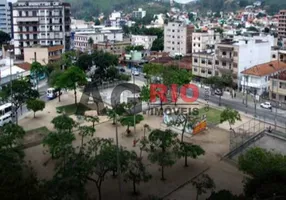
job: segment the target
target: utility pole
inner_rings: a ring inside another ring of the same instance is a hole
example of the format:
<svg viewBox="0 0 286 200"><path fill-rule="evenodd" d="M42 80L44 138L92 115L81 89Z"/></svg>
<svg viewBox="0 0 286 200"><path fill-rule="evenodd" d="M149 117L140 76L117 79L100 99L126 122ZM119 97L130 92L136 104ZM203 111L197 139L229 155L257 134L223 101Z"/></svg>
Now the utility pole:
<svg viewBox="0 0 286 200"><path fill-rule="evenodd" d="M12 78L13 74L12 73L12 57L13 49L9 49L8 52L9 52L10 62L10 97L12 105L12 117L15 113L13 102L13 92L12 85L13 87ZM15 119L17 123L17 117L15 114Z"/></svg>
<svg viewBox="0 0 286 200"><path fill-rule="evenodd" d="M246 94L246 98L245 103L246 101L246 107L248 107L247 102L248 104L248 76L245 76L245 78L247 78L247 79L246 83L247 81Z"/></svg>
<svg viewBox="0 0 286 200"><path fill-rule="evenodd" d="M135 99L136 96L135 95L136 92L135 87L135 75L133 75L133 82L134 92L133 90L134 94L134 114L133 112L134 118L134 139L136 139L136 117L135 108L136 104Z"/></svg>
<svg viewBox="0 0 286 200"><path fill-rule="evenodd" d="M115 119L115 125L116 129L115 127L116 133L115 131L116 135L116 141L117 153L116 151L117 155L117 163L118 179L119 195L119 200L122 200L122 193L121 178L121 171L120 164L119 149L118 133L118 131L117 116L116 114Z"/></svg>
<svg viewBox="0 0 286 200"><path fill-rule="evenodd" d="M244 104L245 92L246 85L245 87L246 81L246 76L243 76L244 80L243 89L243 96L242 101L243 99L242 103Z"/></svg>

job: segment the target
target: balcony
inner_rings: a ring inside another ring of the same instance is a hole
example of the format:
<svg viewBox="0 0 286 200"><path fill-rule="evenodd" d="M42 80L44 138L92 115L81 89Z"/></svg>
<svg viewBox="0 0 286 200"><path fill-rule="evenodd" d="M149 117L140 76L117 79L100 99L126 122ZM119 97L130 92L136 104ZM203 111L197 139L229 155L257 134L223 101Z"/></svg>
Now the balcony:
<svg viewBox="0 0 286 200"><path fill-rule="evenodd" d="M50 56L48 57L49 61L53 61L61 59L61 55L52 55L54 56Z"/></svg>
<svg viewBox="0 0 286 200"><path fill-rule="evenodd" d="M24 17L20 18L17 18L17 23L22 22L38 22L39 20L39 18L37 17Z"/></svg>
<svg viewBox="0 0 286 200"><path fill-rule="evenodd" d="M223 62L233 62L233 58L232 58L225 56L217 56L218 60L222 61Z"/></svg>

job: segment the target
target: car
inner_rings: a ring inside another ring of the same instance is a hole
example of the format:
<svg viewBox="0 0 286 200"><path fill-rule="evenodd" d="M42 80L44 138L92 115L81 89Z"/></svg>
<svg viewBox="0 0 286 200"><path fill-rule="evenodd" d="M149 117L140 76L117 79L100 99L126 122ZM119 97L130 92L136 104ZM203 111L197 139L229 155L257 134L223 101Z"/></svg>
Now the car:
<svg viewBox="0 0 286 200"><path fill-rule="evenodd" d="M263 102L265 103L261 103L260 106L262 108L268 109L272 109L272 106L270 102Z"/></svg>
<svg viewBox="0 0 286 200"><path fill-rule="evenodd" d="M222 96L222 91L220 89L216 89L214 93L216 94L214 95Z"/></svg>
<svg viewBox="0 0 286 200"><path fill-rule="evenodd" d="M121 72L125 72L126 70L124 68L120 68L119 72L120 71Z"/></svg>
<svg viewBox="0 0 286 200"><path fill-rule="evenodd" d="M140 74L139 72L134 70L133 72L132 70L132 75L137 76L141 75Z"/></svg>

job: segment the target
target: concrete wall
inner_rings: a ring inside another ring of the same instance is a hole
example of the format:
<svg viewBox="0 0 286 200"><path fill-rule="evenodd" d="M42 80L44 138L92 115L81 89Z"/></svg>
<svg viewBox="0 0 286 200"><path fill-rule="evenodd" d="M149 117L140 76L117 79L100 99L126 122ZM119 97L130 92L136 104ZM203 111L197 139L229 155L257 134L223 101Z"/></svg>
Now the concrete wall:
<svg viewBox="0 0 286 200"><path fill-rule="evenodd" d="M34 62L35 56L35 52L36 54L36 61L42 64L42 65L46 65L48 62L48 48L25 48L24 51L24 62L26 62L30 63Z"/></svg>

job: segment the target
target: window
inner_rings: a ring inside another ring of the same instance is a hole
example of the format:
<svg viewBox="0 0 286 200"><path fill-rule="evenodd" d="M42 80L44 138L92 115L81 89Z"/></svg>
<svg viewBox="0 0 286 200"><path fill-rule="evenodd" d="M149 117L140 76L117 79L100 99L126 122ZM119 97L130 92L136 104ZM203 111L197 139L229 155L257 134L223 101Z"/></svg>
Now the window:
<svg viewBox="0 0 286 200"><path fill-rule="evenodd" d="M226 62L222 62L222 66L226 66Z"/></svg>
<svg viewBox="0 0 286 200"><path fill-rule="evenodd" d="M201 69L201 73L204 74L205 73L205 69Z"/></svg>
<svg viewBox="0 0 286 200"><path fill-rule="evenodd" d="M225 56L226 54L226 52L221 52L223 53L221 54Z"/></svg>
<svg viewBox="0 0 286 200"><path fill-rule="evenodd" d="M195 66L194 68L194 72L197 72L197 68Z"/></svg>
<svg viewBox="0 0 286 200"><path fill-rule="evenodd" d="M276 57L275 53L274 55L273 53L272 58L275 59Z"/></svg>
<svg viewBox="0 0 286 200"><path fill-rule="evenodd" d="M233 63L233 68L237 68L237 66L238 68L237 63Z"/></svg>
<svg viewBox="0 0 286 200"><path fill-rule="evenodd" d="M199 42L198 47L200 47L200 43Z"/></svg>
<svg viewBox="0 0 286 200"><path fill-rule="evenodd" d="M211 75L212 75L212 71L210 70L208 70L208 74Z"/></svg>
<svg viewBox="0 0 286 200"><path fill-rule="evenodd" d="M200 40L200 37L198 37L198 40Z"/></svg>
<svg viewBox="0 0 286 200"><path fill-rule="evenodd" d="M172 32L175 32L175 30L172 30Z"/></svg>
<svg viewBox="0 0 286 200"><path fill-rule="evenodd" d="M180 42L177 42L178 45L180 45Z"/></svg>
<svg viewBox="0 0 286 200"><path fill-rule="evenodd" d="M236 57L238 56L238 52L234 52L233 56Z"/></svg>
<svg viewBox="0 0 286 200"><path fill-rule="evenodd" d="M215 65L219 65L219 61L217 60L215 60Z"/></svg>
<svg viewBox="0 0 286 200"><path fill-rule="evenodd" d="M194 42L193 46L195 47L196 45Z"/></svg>
<svg viewBox="0 0 286 200"><path fill-rule="evenodd" d="M208 65L212 65L212 61L210 60L208 60Z"/></svg>
<svg viewBox="0 0 286 200"><path fill-rule="evenodd" d="M205 59L202 59L201 62L203 64L207 63L206 62Z"/></svg>
<svg viewBox="0 0 286 200"><path fill-rule="evenodd" d="M276 99L276 94L274 93L272 93L272 99Z"/></svg>
<svg viewBox="0 0 286 200"><path fill-rule="evenodd" d="M198 59L196 58L194 58L194 62L197 63L198 61Z"/></svg>

